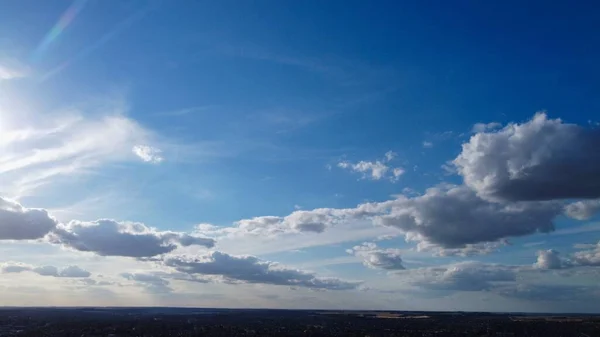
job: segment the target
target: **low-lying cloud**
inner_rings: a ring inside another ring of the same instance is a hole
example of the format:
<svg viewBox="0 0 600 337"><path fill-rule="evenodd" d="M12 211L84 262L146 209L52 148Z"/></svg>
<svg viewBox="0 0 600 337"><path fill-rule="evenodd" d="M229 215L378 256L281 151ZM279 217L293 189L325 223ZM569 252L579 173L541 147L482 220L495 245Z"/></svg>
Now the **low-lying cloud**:
<svg viewBox="0 0 600 337"><path fill-rule="evenodd" d="M68 278L88 278L91 274L90 272L81 268L77 266L69 266L60 270L54 266L38 266L38 267L26 264L20 263L8 262L0 265L3 273L11 273L32 272L42 276L46 276Z"/></svg>
<svg viewBox="0 0 600 337"><path fill-rule="evenodd" d="M119 222L108 219L102 219L90 222L72 221L65 225L61 224L49 236L49 242L73 249L86 252L92 252L102 256L120 256L141 258L154 256L171 252L179 246L203 246L209 248L214 246L215 240L208 238L200 237L178 232L160 231L140 223L128 222Z"/></svg>
<svg viewBox="0 0 600 337"><path fill-rule="evenodd" d="M347 253L351 254L359 258L364 265L370 268L376 269L393 270L398 270L405 269L402 263L401 252L399 249L391 249L393 248L386 249L378 248L376 244L371 242L366 242L361 245L359 245L347 250Z"/></svg>
<svg viewBox="0 0 600 337"><path fill-rule="evenodd" d="M4 198L0 198L0 240L30 240L39 239L43 237L57 226L56 220L49 215L46 210L41 209L25 208L18 203Z"/></svg>
<svg viewBox="0 0 600 337"><path fill-rule="evenodd" d="M327 290L348 290L357 288L361 283L346 281L336 278L319 277L310 272L285 267L273 262L261 260L253 256L233 256L222 252L214 251L202 256L167 256L164 260L165 265L173 268L179 272L194 275L207 275L220 276L232 282L267 284Z"/></svg>

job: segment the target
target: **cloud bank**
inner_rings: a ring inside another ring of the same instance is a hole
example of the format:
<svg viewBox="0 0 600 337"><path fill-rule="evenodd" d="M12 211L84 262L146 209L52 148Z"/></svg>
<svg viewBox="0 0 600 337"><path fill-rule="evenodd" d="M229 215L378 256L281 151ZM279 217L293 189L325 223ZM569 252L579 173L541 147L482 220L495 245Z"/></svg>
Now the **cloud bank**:
<svg viewBox="0 0 600 337"><path fill-rule="evenodd" d="M202 256L186 256L182 255L168 256L164 259L164 264L182 273L193 275L209 275L220 276L231 282L268 284L326 290L347 290L357 288L360 283L341 280L337 278L318 277L313 273L284 267L274 262L263 261L253 256L234 256L218 251L214 251Z"/></svg>
<svg viewBox="0 0 600 337"><path fill-rule="evenodd" d="M59 244L72 249L87 252L92 252L102 256L120 256L141 258L154 256L171 252L179 246L203 246L208 248L213 247L215 243L213 239L200 237L178 232L160 231L140 223L130 222L119 222L108 219L102 219L91 222L72 221L65 225L61 224L49 235L49 241L54 244Z"/></svg>
<svg viewBox="0 0 600 337"><path fill-rule="evenodd" d="M8 262L0 265L3 273L11 273L32 272L42 276L48 276L66 278L86 278L92 275L91 273L77 266L69 266L60 270L54 266L42 266L36 267L31 265L20 263Z"/></svg>

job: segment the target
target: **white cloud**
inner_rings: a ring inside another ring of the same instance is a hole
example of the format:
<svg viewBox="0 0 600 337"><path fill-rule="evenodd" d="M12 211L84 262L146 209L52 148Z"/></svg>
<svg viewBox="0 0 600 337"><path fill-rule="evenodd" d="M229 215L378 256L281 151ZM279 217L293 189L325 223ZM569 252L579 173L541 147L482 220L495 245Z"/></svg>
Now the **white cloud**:
<svg viewBox="0 0 600 337"><path fill-rule="evenodd" d="M577 125L564 123L559 119L548 119L545 113L538 113L531 120L521 124L510 124L496 132L480 132L472 136L469 142L462 145L462 152L454 161L459 173L464 179L464 183L486 199L515 201L564 199L573 198L600 198L600 180L598 174L600 167L600 130L594 129L587 129Z"/></svg>
<svg viewBox="0 0 600 337"><path fill-rule="evenodd" d="M359 205L355 208L338 209L334 208L321 208L310 210L297 210L286 216L263 216L239 220L231 227L219 227L208 224L201 224L197 226L196 230L198 234L214 237L220 237L227 236L236 238L248 236L269 237L275 237L287 234L312 233L321 233L338 225L343 224L350 231L350 222L368 219L384 211L389 205L391 201L378 203L367 203Z"/></svg>
<svg viewBox="0 0 600 337"><path fill-rule="evenodd" d="M180 246L199 246L210 247L214 246L214 240L178 232L160 231L140 223L128 222L119 222L108 219L102 219L91 222L72 221L67 224L60 224L55 231L50 234L48 239L51 243L58 244L80 251L92 252L102 256L149 257L171 252Z"/></svg>
<svg viewBox="0 0 600 337"><path fill-rule="evenodd" d="M348 162L340 162L337 166L341 168L350 170L350 171L362 173L364 179L369 178L373 180L379 180L383 178L390 168L382 162L378 161L373 162L361 161L355 164Z"/></svg>
<svg viewBox="0 0 600 337"><path fill-rule="evenodd" d="M385 157L383 160L369 161L361 161L354 163L347 161L338 162L337 167L353 172L362 174L362 179L379 180L384 179L388 179L393 182L397 181L400 176L406 171L400 167L393 168L386 163L392 161L397 155L397 154L391 151L385 152Z"/></svg>
<svg viewBox="0 0 600 337"><path fill-rule="evenodd" d="M56 220L49 215L46 210L40 209L29 209L22 206L16 202L0 198L0 240L29 240L38 239L43 237L57 226Z"/></svg>
<svg viewBox="0 0 600 337"><path fill-rule="evenodd" d="M553 269L562 269L582 267L593 267L600 266L600 242L597 244L576 244L574 247L582 250L577 251L566 258L561 257L559 252L553 249L537 251L537 260L534 266L535 268L548 270Z"/></svg>
<svg viewBox="0 0 600 337"><path fill-rule="evenodd" d="M386 152L385 155L385 160L389 162L390 161L397 157L397 153L394 152L390 150L391 151Z"/></svg>
<svg viewBox="0 0 600 337"><path fill-rule="evenodd" d="M405 269L402 263L401 252L399 249L379 249L375 243L366 242L361 245L355 246L351 249L347 250L347 252L359 258L366 267L377 269L394 270Z"/></svg>
<svg viewBox="0 0 600 337"><path fill-rule="evenodd" d="M135 154L141 159L146 162L157 164L163 161L165 159L161 155L162 151L157 148L145 145L135 145L132 150L134 154Z"/></svg>
<svg viewBox="0 0 600 337"><path fill-rule="evenodd" d="M205 275L222 276L227 281L231 282L268 284L329 290L347 290L357 288L361 283L341 280L337 278L318 277L313 273L301 270L288 268L273 262L263 261L253 256L233 256L219 251L214 251L202 256L167 256L164 260L164 264L175 269L180 272L195 275Z"/></svg>
<svg viewBox="0 0 600 337"><path fill-rule="evenodd" d="M502 124L497 122L491 122L489 123L477 123L473 125L472 130L473 133L479 133L483 132L496 130L502 126Z"/></svg>
<svg viewBox="0 0 600 337"><path fill-rule="evenodd" d="M541 250L537 252L537 260L533 267L537 267L536 268L549 270L550 269L561 269L570 267L572 265L571 262L565 259L561 258L559 252L552 249L547 250Z"/></svg>
<svg viewBox="0 0 600 337"><path fill-rule="evenodd" d="M582 266L600 266L600 241L596 246L590 249L585 250L574 253L572 258L575 264Z"/></svg>
<svg viewBox="0 0 600 337"><path fill-rule="evenodd" d="M433 143L429 141L424 141L422 144L423 147L426 148L431 148L433 147Z"/></svg>
<svg viewBox="0 0 600 337"><path fill-rule="evenodd" d="M395 180L397 180L401 175L405 173L405 170L401 168L394 168L392 171L394 181Z"/></svg>
<svg viewBox="0 0 600 337"><path fill-rule="evenodd" d="M594 199L592 200L584 200L575 202L570 204L565 207L565 213L570 217L574 219L581 220L587 220L591 218L600 211L600 199Z"/></svg>
<svg viewBox="0 0 600 337"><path fill-rule="evenodd" d="M47 276L69 278L85 278L90 277L91 273L77 266L69 266L61 270L54 266L41 266L37 267L30 265L21 263L9 262L7 263L0 264L1 269L3 273L11 273L32 272L38 274L42 276Z"/></svg>

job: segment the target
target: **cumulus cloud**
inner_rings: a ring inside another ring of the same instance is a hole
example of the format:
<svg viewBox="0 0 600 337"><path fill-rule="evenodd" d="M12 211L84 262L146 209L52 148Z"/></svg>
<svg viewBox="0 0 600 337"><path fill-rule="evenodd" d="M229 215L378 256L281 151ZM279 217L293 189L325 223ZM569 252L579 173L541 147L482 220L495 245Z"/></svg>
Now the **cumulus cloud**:
<svg viewBox="0 0 600 337"><path fill-rule="evenodd" d="M428 189L425 194L411 198L401 197L391 204L389 212L375 218L380 225L395 227L405 232L408 240L423 242L440 246L444 248L462 248L469 244L474 244L484 242L492 242L509 237L521 236L541 232L549 232L554 230L553 218L561 212L561 206L555 203L543 202L527 202L506 204L489 202L478 197L472 190L463 186L443 186Z"/></svg>
<svg viewBox="0 0 600 337"><path fill-rule="evenodd" d="M583 200L575 202L570 204L565 207L565 211L566 215L574 219L581 220L587 220L591 218L600 211L600 199L594 199L592 200Z"/></svg>
<svg viewBox="0 0 600 337"><path fill-rule="evenodd" d="M172 292L173 290L169 285L169 281L168 281L157 275L149 273L122 273L121 276L126 279L137 283L141 285L147 292L155 294L168 293Z"/></svg>
<svg viewBox="0 0 600 337"><path fill-rule="evenodd" d="M59 272L59 276L62 277L88 277L92 274L91 273L77 266L68 266Z"/></svg>
<svg viewBox="0 0 600 337"><path fill-rule="evenodd" d="M575 264L582 266L600 266L600 240L598 244L591 248L574 253L572 258Z"/></svg>
<svg viewBox="0 0 600 337"><path fill-rule="evenodd" d="M577 251L565 258L561 257L559 252L553 249L537 251L537 260L534 266L538 269L548 270L592 266L600 266L600 242L597 244L579 244L574 247L582 250Z"/></svg>
<svg viewBox="0 0 600 337"><path fill-rule="evenodd" d="M91 273L77 266L69 266L60 270L54 266L40 266L36 267L31 265L20 263L9 262L1 264L1 269L3 273L10 273L33 272L42 276L62 277L67 278L84 278L89 277Z"/></svg>
<svg viewBox="0 0 600 337"><path fill-rule="evenodd" d="M49 242L56 244L60 244L76 250L90 252L103 256L149 257L171 252L179 246L188 246L195 245L207 247L214 247L214 239L200 237L178 232L159 231L141 223L129 222L119 222L108 219L102 219L91 222L72 221L67 224L60 224L49 236Z"/></svg>
<svg viewBox="0 0 600 337"><path fill-rule="evenodd" d="M369 178L373 180L379 180L383 178L388 171L389 167L383 163L379 161L371 162L365 161L361 161L355 164L348 162L342 162L338 163L338 167L349 170L355 172L363 173L363 178Z"/></svg>
<svg viewBox="0 0 600 337"><path fill-rule="evenodd" d="M567 268L573 266L569 260L563 259L560 255L558 251L551 249L548 250L541 250L537 252L537 260L533 267L540 269L548 270L555 269L562 269Z"/></svg>
<svg viewBox="0 0 600 337"><path fill-rule="evenodd" d="M561 119L549 119L545 113L538 113L530 120L521 124L510 124L497 132L480 132L472 136L469 142L462 145L462 152L453 162L466 184L484 198L497 201L549 200L575 198L600 198L600 180L598 176L600 169L600 130L585 128L577 125L564 123Z"/></svg>
<svg viewBox="0 0 600 337"><path fill-rule="evenodd" d="M400 176L406 171L399 167L391 167L388 163L394 159L398 155L391 151L387 151L383 160L369 161L360 161L356 163L353 163L349 161L338 162L337 167L348 170L352 172L359 173L362 175L362 179L379 180L384 179L388 179L393 182L397 181Z"/></svg>
<svg viewBox="0 0 600 337"><path fill-rule="evenodd" d="M16 202L0 198L0 240L29 240L38 239L43 237L57 226L56 220L49 215L46 210L40 209L29 209L22 206Z"/></svg>
<svg viewBox="0 0 600 337"><path fill-rule="evenodd" d="M234 256L217 251L213 251L203 256L167 256L164 260L164 264L180 272L192 275L207 275L220 276L231 282L268 284L328 290L345 290L357 288L360 283L346 281L335 278L318 277L313 273L296 269L287 268L276 263L267 261L263 261L253 256Z"/></svg>
<svg viewBox="0 0 600 337"><path fill-rule="evenodd" d="M159 149L151 146L143 145L135 145L132 149L133 153L139 157L139 158L145 162L157 164L163 161L165 159L161 155L162 151Z"/></svg>
<svg viewBox="0 0 600 337"><path fill-rule="evenodd" d="M376 244L371 242L366 242L361 245L355 246L351 249L347 249L347 253L351 254L359 258L365 266L375 269L395 270L404 269L402 262L401 253L400 249L384 249L378 248Z"/></svg>

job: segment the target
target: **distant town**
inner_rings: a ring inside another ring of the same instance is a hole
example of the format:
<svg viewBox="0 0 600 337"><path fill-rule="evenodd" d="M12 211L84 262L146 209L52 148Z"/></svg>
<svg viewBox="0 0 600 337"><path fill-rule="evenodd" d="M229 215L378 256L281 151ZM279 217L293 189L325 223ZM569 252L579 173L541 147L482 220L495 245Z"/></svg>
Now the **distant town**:
<svg viewBox="0 0 600 337"><path fill-rule="evenodd" d="M130 336L148 337L153 336L351 336L359 337L402 336L580 336L586 337L600 336L600 316L584 315L504 314L488 313L438 312L344 311L209 309L175 308L1 308L0 313L0 336L59 336L63 337Z"/></svg>

